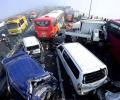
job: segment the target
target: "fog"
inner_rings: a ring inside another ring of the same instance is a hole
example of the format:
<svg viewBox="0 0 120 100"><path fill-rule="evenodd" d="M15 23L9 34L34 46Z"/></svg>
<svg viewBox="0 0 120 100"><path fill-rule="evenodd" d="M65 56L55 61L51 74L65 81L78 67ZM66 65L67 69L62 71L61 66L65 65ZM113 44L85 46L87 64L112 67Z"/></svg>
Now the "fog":
<svg viewBox="0 0 120 100"><path fill-rule="evenodd" d="M37 8L40 7L46 6L63 5L69 5L73 7L75 9L79 10L84 13L88 13L89 11L90 6L90 2L91 0L45 0L47 1L43 0L1 0L0 13L0 19L3 18L8 17L12 15L16 14L20 12L27 11L25 10L31 9L37 7ZM97 16L109 18L120 18L119 8L120 0L92 0L92 2L91 14Z"/></svg>
<svg viewBox="0 0 120 100"><path fill-rule="evenodd" d="M92 2L91 14L97 16L109 18L119 19L120 17L119 8L120 10L120 6L119 3L120 5L120 0L92 0ZM71 0L70 4L76 9L78 9L82 12L87 13L89 12L90 4L90 2L91 0Z"/></svg>

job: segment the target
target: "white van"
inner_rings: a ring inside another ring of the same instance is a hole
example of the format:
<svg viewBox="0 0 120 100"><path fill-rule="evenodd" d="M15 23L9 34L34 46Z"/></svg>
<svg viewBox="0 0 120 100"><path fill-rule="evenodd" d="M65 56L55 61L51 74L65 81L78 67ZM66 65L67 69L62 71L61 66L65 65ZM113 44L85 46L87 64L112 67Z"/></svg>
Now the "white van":
<svg viewBox="0 0 120 100"><path fill-rule="evenodd" d="M40 56L41 52L42 50L43 52L43 48L42 45L39 41L35 36L31 36L23 38L23 42L25 49L28 53L29 54L35 56Z"/></svg>
<svg viewBox="0 0 120 100"><path fill-rule="evenodd" d="M108 73L108 71L106 65L103 63L95 56L83 46L79 43L63 43L65 44L60 44L57 48L56 47L57 51L58 56L62 63L67 73L70 78L75 89L78 95L83 95L99 87L99 86L103 85L107 77Z"/></svg>

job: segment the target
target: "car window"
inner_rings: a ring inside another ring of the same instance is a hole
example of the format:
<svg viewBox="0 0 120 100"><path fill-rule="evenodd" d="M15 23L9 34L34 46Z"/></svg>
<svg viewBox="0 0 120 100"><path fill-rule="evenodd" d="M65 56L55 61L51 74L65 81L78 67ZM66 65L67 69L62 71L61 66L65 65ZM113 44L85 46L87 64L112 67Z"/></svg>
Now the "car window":
<svg viewBox="0 0 120 100"><path fill-rule="evenodd" d="M49 21L43 20L45 21L36 21L35 24L41 27L48 27L50 25L50 21Z"/></svg>
<svg viewBox="0 0 120 100"><path fill-rule="evenodd" d="M8 23L7 26L8 29L14 29L18 27L18 24L16 23Z"/></svg>
<svg viewBox="0 0 120 100"><path fill-rule="evenodd" d="M20 21L21 25L25 22L24 21L22 18Z"/></svg>
<svg viewBox="0 0 120 100"><path fill-rule="evenodd" d="M27 49L28 51L32 50L39 49L39 45L35 45L33 46L27 47Z"/></svg>
<svg viewBox="0 0 120 100"><path fill-rule="evenodd" d="M65 60L72 72L76 78L77 80L79 77L79 71L76 67L72 60L71 59L68 55L66 51L64 51L63 54L63 56Z"/></svg>

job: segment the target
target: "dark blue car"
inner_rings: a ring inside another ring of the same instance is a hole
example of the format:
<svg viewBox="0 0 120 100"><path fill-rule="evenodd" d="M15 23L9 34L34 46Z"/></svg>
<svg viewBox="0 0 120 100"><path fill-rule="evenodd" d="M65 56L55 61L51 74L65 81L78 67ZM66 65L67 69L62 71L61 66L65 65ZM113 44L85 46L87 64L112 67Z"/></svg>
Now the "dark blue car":
<svg viewBox="0 0 120 100"><path fill-rule="evenodd" d="M4 92L5 92L6 88L6 84L7 78L6 80L6 75L5 71L1 62L0 63L0 97L2 97Z"/></svg>
<svg viewBox="0 0 120 100"><path fill-rule="evenodd" d="M20 51L10 57L8 57L4 58L3 63L4 66L6 70L8 78L8 85L10 88L11 93L15 93L13 92L15 91L22 97L29 100L45 100L50 98L54 93L57 87L57 81L53 74L47 71L45 71L43 67L34 60L26 53L24 51ZM17 100L18 100L17 94L16 96Z"/></svg>

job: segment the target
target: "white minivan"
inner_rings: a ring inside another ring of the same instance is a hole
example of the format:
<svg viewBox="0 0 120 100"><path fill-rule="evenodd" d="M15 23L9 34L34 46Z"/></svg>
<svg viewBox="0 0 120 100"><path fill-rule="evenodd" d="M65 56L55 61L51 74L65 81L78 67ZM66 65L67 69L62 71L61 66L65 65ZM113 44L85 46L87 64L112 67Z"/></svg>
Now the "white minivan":
<svg viewBox="0 0 120 100"><path fill-rule="evenodd" d="M61 44L56 48L58 56L62 63L66 71L72 82L74 88L78 95L84 95L90 91L91 91L99 87L105 83L108 74L108 70L105 64L103 63L95 56L88 50L83 46L79 43L65 43Z"/></svg>
<svg viewBox="0 0 120 100"><path fill-rule="evenodd" d="M23 40L23 44L25 48L25 49L27 52L27 53L36 57L41 55L41 51L43 51L43 49L42 45L39 41L35 36L31 36L27 37L24 37Z"/></svg>

